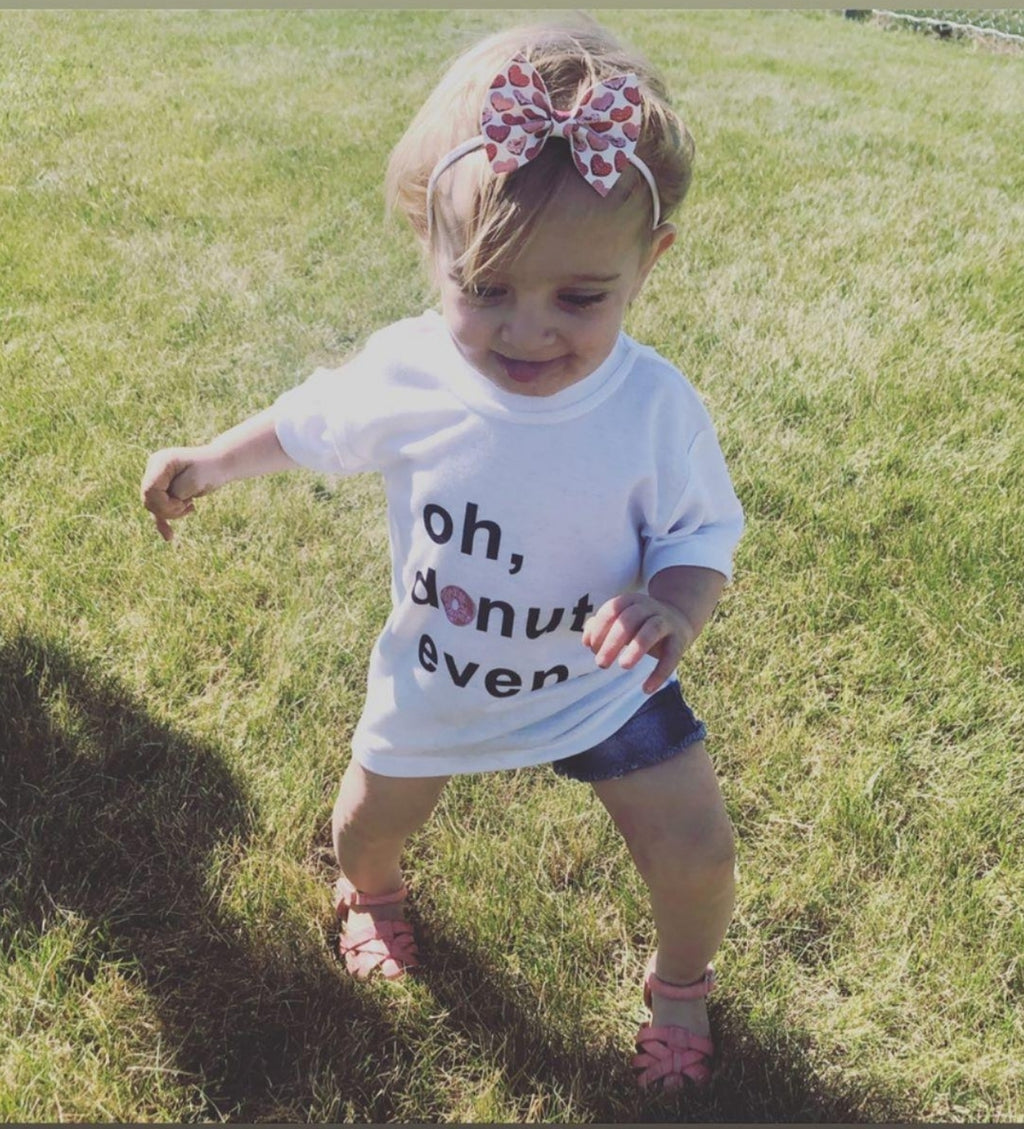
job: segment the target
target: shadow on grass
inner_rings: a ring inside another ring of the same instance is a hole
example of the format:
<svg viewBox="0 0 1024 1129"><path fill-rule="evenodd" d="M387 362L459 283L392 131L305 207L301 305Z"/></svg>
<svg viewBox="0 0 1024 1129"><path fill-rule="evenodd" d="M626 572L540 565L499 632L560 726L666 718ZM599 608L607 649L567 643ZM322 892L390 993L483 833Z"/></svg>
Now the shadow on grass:
<svg viewBox="0 0 1024 1129"><path fill-rule="evenodd" d="M857 1123L878 1121L877 1110L869 1109L865 1094L824 1091L810 1063L805 1044L798 1033L789 1033L778 1047L765 1047L751 1034L741 1018L711 1003L719 1063L710 1087L702 1093L689 1089L679 1095L643 1095L638 1092L627 1064L632 1048L609 1043L597 1047L584 1031L565 1036L550 1031L539 1009L530 1007L521 987L457 938L426 925L420 927L425 965L419 973L446 1010L449 1024L464 1034L491 1060L500 1065L512 1096L527 1106L532 1096L556 1090L565 1101L571 1095L571 1110L582 1123Z"/></svg>
<svg viewBox="0 0 1024 1129"><path fill-rule="evenodd" d="M258 823L249 795L220 752L155 721L123 688L77 659L64 646L21 635L0 640L0 953L12 958L72 913L87 924L81 964L75 971L86 983L106 963L116 963L142 986L157 1010L180 1082L198 1086L208 1101L204 1116L237 1120L290 1120L309 1104L310 1079L326 1077L369 1120L387 1121L391 1109L376 1070L323 1033L347 1028L370 1032L397 1062L410 1061L415 1050L396 1039L390 1022L324 959L309 959L300 947L253 944L242 925L219 909L217 872L255 838Z"/></svg>
<svg viewBox="0 0 1024 1129"><path fill-rule="evenodd" d="M348 981L335 963L289 936L277 945L258 943L218 904L224 869L257 837L257 817L245 786L218 751L156 721L123 688L74 657L64 646L20 636L0 642L0 950L14 956L70 911L87 922L89 942L80 973L87 979L106 962L116 962L141 984L160 1017L181 1083L198 1086L207 1099L204 1117L242 1121L360 1120L380 1123L407 1118L420 1066L416 1035L380 992ZM429 962L419 975L443 1009L445 1026L501 1071L513 1099L546 1120L553 1111L531 1107L536 1095L559 1094L584 1122L851 1122L863 1119L863 1100L817 1091L797 1041L765 1049L728 1013L717 1016L723 1064L707 1097L646 1101L635 1097L623 1046L592 1046L583 1033L569 1038L548 1029L540 1006L532 1007L516 983L458 938L430 926L422 924L423 950ZM416 1111L418 1117L447 1116L440 1109Z"/></svg>

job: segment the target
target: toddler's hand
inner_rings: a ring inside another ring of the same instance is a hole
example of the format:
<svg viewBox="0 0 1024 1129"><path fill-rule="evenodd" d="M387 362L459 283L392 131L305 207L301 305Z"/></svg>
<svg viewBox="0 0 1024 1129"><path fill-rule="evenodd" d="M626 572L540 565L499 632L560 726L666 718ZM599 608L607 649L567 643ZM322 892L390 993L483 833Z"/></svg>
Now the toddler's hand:
<svg viewBox="0 0 1024 1129"><path fill-rule="evenodd" d="M642 686L648 695L658 689L674 672L683 654L697 634L680 610L641 591L617 596L606 602L584 625L582 643L594 652L598 666L608 668L617 657L622 669L632 669L647 653L658 659L657 665Z"/></svg>
<svg viewBox="0 0 1024 1129"><path fill-rule="evenodd" d="M141 485L142 502L154 516L158 532L168 542L174 535L169 521L179 519L195 511L193 499L212 492L219 484L216 472L216 458L201 447L185 447L160 450L149 457Z"/></svg>

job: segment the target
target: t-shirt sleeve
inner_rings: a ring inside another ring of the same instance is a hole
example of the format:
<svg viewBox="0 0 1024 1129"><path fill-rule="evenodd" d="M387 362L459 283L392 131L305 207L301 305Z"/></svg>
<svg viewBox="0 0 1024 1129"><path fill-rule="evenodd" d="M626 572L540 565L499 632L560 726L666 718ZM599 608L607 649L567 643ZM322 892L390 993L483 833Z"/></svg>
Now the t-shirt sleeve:
<svg viewBox="0 0 1024 1129"><path fill-rule="evenodd" d="M381 431L390 427L391 404L394 400L388 378L391 369L389 347L395 332L379 331L371 336L362 350L339 368L317 368L304 382L282 394L274 404L275 431L282 447L291 458L308 469L342 475L348 475L378 468L372 448Z"/></svg>
<svg viewBox="0 0 1024 1129"><path fill-rule="evenodd" d="M345 423L344 369L317 368L304 382L281 395L274 404L274 420L277 437L287 455L307 469L339 474L347 473L350 464Z"/></svg>
<svg viewBox="0 0 1024 1129"><path fill-rule="evenodd" d="M645 587L656 573L670 566L692 566L712 569L732 580L734 551L744 528L743 510L733 487L714 429L709 424L696 432L682 461L671 469L641 532L643 543L642 581Z"/></svg>

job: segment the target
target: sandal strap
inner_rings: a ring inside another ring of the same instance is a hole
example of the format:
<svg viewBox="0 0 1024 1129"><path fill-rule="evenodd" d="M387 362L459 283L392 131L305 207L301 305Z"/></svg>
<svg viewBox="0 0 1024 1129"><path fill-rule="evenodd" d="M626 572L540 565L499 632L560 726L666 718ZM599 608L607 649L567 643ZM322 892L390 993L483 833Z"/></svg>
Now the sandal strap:
<svg viewBox="0 0 1024 1129"><path fill-rule="evenodd" d="M675 1025L659 1027L644 1025L637 1034L636 1041L638 1053L632 1061L633 1069L638 1072L638 1083L643 1089L659 1081L664 1089L675 1089L686 1079L700 1085L707 1083L711 1073L710 1063L715 1049L712 1040Z"/></svg>
<svg viewBox="0 0 1024 1129"><path fill-rule="evenodd" d="M398 903L404 900L407 896L408 890L405 884L395 891L380 895L371 895L358 890L354 886L346 877L340 876L335 887L336 910L340 915L341 911L363 906L380 906Z"/></svg>
<svg viewBox="0 0 1024 1129"><path fill-rule="evenodd" d="M342 932L339 938L339 950L343 955L351 951L367 950L374 952L382 952L388 947L397 950L417 949L413 929L406 921L384 921L352 933Z"/></svg>
<svg viewBox="0 0 1024 1129"><path fill-rule="evenodd" d="M671 1000L691 1000L707 997L715 985L715 974L713 966L709 964L700 978L690 984L680 985L665 980L654 973L654 957L652 957L647 969L644 985L644 996L645 1002L649 1008L652 995Z"/></svg>
<svg viewBox="0 0 1024 1129"><path fill-rule="evenodd" d="M394 979L404 974L405 970L419 966L417 943L411 926L406 921L384 921L350 934L343 931L338 942L339 955L344 958L348 972L358 979L364 979L379 969L386 979Z"/></svg>

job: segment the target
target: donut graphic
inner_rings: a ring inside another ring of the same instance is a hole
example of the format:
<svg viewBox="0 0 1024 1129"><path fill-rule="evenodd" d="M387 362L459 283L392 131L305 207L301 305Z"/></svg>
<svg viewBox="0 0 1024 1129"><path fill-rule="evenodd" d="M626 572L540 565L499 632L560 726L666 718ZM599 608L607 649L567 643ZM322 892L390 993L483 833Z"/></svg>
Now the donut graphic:
<svg viewBox="0 0 1024 1129"><path fill-rule="evenodd" d="M469 624L475 618L476 610L474 601L464 590L457 586L445 586L440 593L440 599L445 613L448 619L453 625L462 626Z"/></svg>

